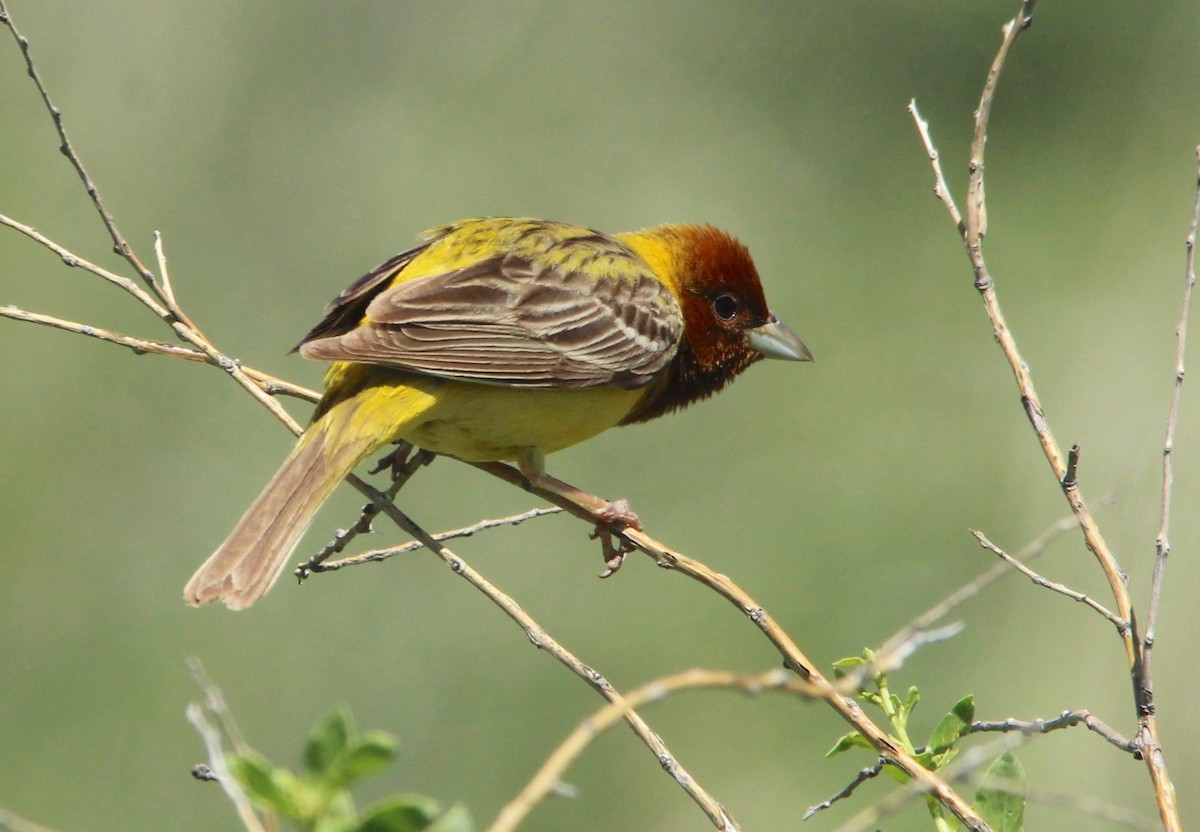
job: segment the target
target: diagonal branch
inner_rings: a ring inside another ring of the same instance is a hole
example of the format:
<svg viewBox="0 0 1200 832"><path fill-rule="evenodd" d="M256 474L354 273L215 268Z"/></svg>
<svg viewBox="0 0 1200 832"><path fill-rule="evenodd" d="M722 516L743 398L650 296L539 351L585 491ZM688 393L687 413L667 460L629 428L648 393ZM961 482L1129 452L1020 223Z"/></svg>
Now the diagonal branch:
<svg viewBox="0 0 1200 832"><path fill-rule="evenodd" d="M740 828L725 808L696 782L674 756L659 735L650 728L627 700L597 671L582 662L541 627L516 601L490 582L457 555L435 539L406 515L385 494L352 474L347 480L379 506L399 526L436 555L456 573L481 592L522 628L533 645L545 651L587 682L611 704L620 710L621 716L657 758L661 766L700 807L718 830L736 830Z"/></svg>
<svg viewBox="0 0 1200 832"><path fill-rule="evenodd" d="M729 601L754 623L783 656L786 666L815 688L815 697L825 702L862 734L887 762L905 772L919 790L926 791L951 811L973 832L989 828L973 808L942 779L921 764L865 714L857 702L823 674L767 611L730 578L683 554L670 548L644 532L628 527L619 527L611 530L630 545L654 558L658 566L686 575ZM516 468L502 463L470 463L475 466L513 484L537 494L548 501L591 523L596 522L592 510L562 495L534 488Z"/></svg>
<svg viewBox="0 0 1200 832"><path fill-rule="evenodd" d="M126 260L159 298L170 306L174 306L173 300L169 294L163 293L153 273L142 263L118 229L112 215L106 207L98 189L85 168L67 134L62 111L52 100L32 57L30 42L18 29L7 10L4 0L0 0L0 23L7 27L19 46L26 64L27 73L34 83L46 109L53 121L60 143L59 149L76 171L113 242L115 252Z"/></svg>
<svg viewBox="0 0 1200 832"><path fill-rule="evenodd" d="M522 791L500 811L486 832L513 832L536 806L560 786L566 769L577 759L592 741L624 716L624 708L611 703L582 722L550 755ZM710 689L721 688L739 690L752 695L765 691L781 691L803 696L811 695L810 686L779 669L753 676L738 675L725 671L712 671L697 668L655 680L628 693L625 700L628 708L638 708L660 701L672 693L688 689Z"/></svg>
<svg viewBox="0 0 1200 832"><path fill-rule="evenodd" d="M1118 617L1086 594L1073 590L1062 584L1047 579L991 542L983 533L977 530L971 530L971 534L977 539L981 546L1001 558L1006 564L1027 577L1035 584L1084 604L1095 611L1115 626L1119 633L1123 634L1130 628L1130 623Z"/></svg>

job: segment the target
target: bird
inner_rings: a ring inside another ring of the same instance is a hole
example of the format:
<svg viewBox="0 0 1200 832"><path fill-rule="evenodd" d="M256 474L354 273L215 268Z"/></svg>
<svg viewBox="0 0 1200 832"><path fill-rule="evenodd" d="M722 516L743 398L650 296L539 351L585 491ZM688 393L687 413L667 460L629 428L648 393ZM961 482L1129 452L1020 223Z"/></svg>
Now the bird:
<svg viewBox="0 0 1200 832"><path fill-rule="evenodd" d="M327 306L324 317L292 350L307 358L332 362L310 423L278 471L222 543L185 586L185 601L193 607L218 601L235 610L250 607L273 586L316 513L342 479L371 454L395 442L471 462L513 461L531 485L572 497L592 511L599 530L616 522L641 527L625 501L607 502L546 474L545 455L590 439L612 427L650 421L716 393L761 358L811 362L813 356L799 337L769 310L750 251L733 236L710 225L666 225L612 235L568 223L536 219L488 217L454 222L424 232L419 245L394 256L354 282Z"/></svg>

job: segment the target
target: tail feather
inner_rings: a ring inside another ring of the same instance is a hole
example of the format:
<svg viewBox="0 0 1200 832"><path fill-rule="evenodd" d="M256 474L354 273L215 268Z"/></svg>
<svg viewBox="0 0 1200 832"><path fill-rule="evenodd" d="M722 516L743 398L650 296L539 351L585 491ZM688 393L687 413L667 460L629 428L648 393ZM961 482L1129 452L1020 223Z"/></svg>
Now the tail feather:
<svg viewBox="0 0 1200 832"><path fill-rule="evenodd" d="M365 438L346 438L341 430L330 430L329 419L333 414L327 414L302 436L279 470L239 521L227 538L199 569L184 588L185 601L194 606L220 601L234 611L249 607L272 587L318 510L348 472L383 443Z"/></svg>

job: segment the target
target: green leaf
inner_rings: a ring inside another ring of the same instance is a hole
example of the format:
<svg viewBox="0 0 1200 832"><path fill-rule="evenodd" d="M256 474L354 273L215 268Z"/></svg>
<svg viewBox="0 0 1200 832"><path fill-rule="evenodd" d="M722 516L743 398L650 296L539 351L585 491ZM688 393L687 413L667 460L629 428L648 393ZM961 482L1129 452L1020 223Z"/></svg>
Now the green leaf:
<svg viewBox="0 0 1200 832"><path fill-rule="evenodd" d="M857 731L853 731L844 735L837 740L834 745L825 755L827 758L846 751L852 748L858 747L870 750L874 750L870 743Z"/></svg>
<svg viewBox="0 0 1200 832"><path fill-rule="evenodd" d="M355 740L327 767L326 776L330 788L347 788L353 783L370 775L387 766L394 758L396 751L396 740L385 732L372 731Z"/></svg>
<svg viewBox="0 0 1200 832"><path fill-rule="evenodd" d="M421 832L428 829L443 814L442 805L433 799L417 795L400 795L375 804L366 811L360 824L354 828L352 832Z"/></svg>
<svg viewBox="0 0 1200 832"><path fill-rule="evenodd" d="M905 712L911 715L917 706L920 700L920 693L918 687L914 685L908 690L905 705Z"/></svg>
<svg viewBox="0 0 1200 832"><path fill-rule="evenodd" d="M841 669L863 665L867 663L863 657L859 656L850 656L835 661L832 666L836 669Z"/></svg>
<svg viewBox="0 0 1200 832"><path fill-rule="evenodd" d="M861 699L871 703L881 708L883 707L883 701L880 694L868 691L862 691L859 695Z"/></svg>
<svg viewBox="0 0 1200 832"><path fill-rule="evenodd" d="M265 757L255 751L249 750L242 755L230 755L228 761L231 773L237 779L253 802L263 808L270 808L289 818L295 818L298 814L298 806L295 795L288 786L288 781L278 776L282 771L276 771Z"/></svg>
<svg viewBox="0 0 1200 832"><path fill-rule="evenodd" d="M352 720L349 710L343 706L335 709L318 721L311 731L304 752L305 764L308 770L316 774L322 774L342 752L353 733Z"/></svg>
<svg viewBox="0 0 1200 832"><path fill-rule="evenodd" d="M981 816L995 832L1023 832L1023 815L1025 806L1026 772L1014 754L1010 750L994 761L985 774L976 793L976 806Z"/></svg>
<svg viewBox="0 0 1200 832"><path fill-rule="evenodd" d="M969 694L960 700L953 706L952 711L968 726L974 721L975 715L975 706L973 694Z"/></svg>
<svg viewBox="0 0 1200 832"><path fill-rule="evenodd" d="M974 706L973 695L968 695L955 704L949 713L944 716L932 733L927 744L927 753L934 755L940 754L953 746L966 732L974 718Z"/></svg>

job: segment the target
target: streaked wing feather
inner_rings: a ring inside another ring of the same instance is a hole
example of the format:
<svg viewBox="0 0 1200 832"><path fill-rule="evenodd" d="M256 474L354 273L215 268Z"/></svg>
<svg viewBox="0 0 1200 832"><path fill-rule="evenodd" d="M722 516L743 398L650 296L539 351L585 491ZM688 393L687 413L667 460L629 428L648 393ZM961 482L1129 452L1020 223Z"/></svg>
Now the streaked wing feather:
<svg viewBox="0 0 1200 832"><path fill-rule="evenodd" d="M290 351L299 351L308 342L342 334L353 329L360 321L373 293L383 284L390 280L428 247L427 243L395 255L355 281L327 305L324 318Z"/></svg>
<svg viewBox="0 0 1200 832"><path fill-rule="evenodd" d="M632 389L646 385L667 365L676 352L682 332L682 313L670 290L649 274L589 276L541 269L518 256L493 257L456 271L405 281L374 295L365 311L366 321L348 332L309 341L300 349L306 357L383 364L442 377L513 386L567 388L609 385Z"/></svg>

